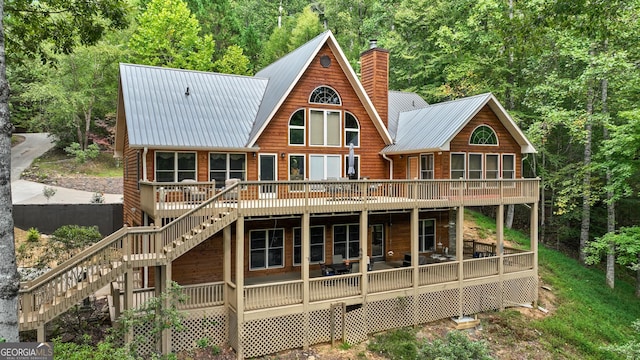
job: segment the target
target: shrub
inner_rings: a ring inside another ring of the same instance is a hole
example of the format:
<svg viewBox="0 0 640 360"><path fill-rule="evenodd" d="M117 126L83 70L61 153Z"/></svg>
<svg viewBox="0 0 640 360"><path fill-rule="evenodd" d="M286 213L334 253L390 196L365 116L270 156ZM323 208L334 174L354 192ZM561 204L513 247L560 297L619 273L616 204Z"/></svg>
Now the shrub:
<svg viewBox="0 0 640 360"><path fill-rule="evenodd" d="M463 333L459 331L450 331L443 340L439 339L435 340L431 343L424 343L421 347L419 353L419 358L427 360L488 360L492 359L487 344L483 341L472 341Z"/></svg>
<svg viewBox="0 0 640 360"><path fill-rule="evenodd" d="M75 157L76 162L80 164L85 163L87 159L92 159L90 160L96 159L100 152L98 145L94 144L89 145L85 150L82 149L79 143L75 142L64 148L64 151L71 156Z"/></svg>
<svg viewBox="0 0 640 360"><path fill-rule="evenodd" d="M38 260L44 264L47 264L52 261L60 262L70 258L73 254L103 238L96 226L87 227L75 225L64 225L54 231L48 243L48 251Z"/></svg>
<svg viewBox="0 0 640 360"><path fill-rule="evenodd" d="M91 338L87 336L84 343L78 344L71 342L61 342L59 338L53 340L54 346L54 358L58 359L77 360L83 360L88 359L101 360L120 359L129 360L134 358L127 354L126 349L117 347L109 342L101 342L96 346L92 346L89 342Z"/></svg>
<svg viewBox="0 0 640 360"><path fill-rule="evenodd" d="M34 243L39 241L41 236L40 232L35 228L32 227L28 229L27 234L27 239L26 237L27 242Z"/></svg>
<svg viewBox="0 0 640 360"><path fill-rule="evenodd" d="M368 346L369 350L393 359L414 359L418 358L418 350L415 330L408 328L401 329L393 330L383 334L376 335L372 341Z"/></svg>
<svg viewBox="0 0 640 360"><path fill-rule="evenodd" d="M90 198L90 203L95 204L101 204L105 202L105 198L103 193L101 192L96 192L94 193L93 194L91 200Z"/></svg>
<svg viewBox="0 0 640 360"><path fill-rule="evenodd" d="M618 345L611 345L603 347L602 349L616 353L622 356L626 359L631 360L640 359L640 320L636 320L632 325L636 332L639 336L639 340L632 340L626 344Z"/></svg>

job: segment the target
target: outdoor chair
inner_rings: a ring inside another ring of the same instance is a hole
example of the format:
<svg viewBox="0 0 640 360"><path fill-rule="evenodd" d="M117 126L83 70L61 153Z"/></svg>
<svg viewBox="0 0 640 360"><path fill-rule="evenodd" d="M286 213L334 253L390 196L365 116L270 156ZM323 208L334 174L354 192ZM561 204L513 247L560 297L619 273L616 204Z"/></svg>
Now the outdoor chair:
<svg viewBox="0 0 640 360"><path fill-rule="evenodd" d="M202 202L206 200L207 196L207 190L199 188L198 186L194 184L195 185L184 186L183 189L184 200L189 203ZM191 183L195 183L198 181L191 179L185 179L180 182L186 184Z"/></svg>
<svg viewBox="0 0 640 360"><path fill-rule="evenodd" d="M236 187L232 190L227 192L224 196L224 200L238 201L238 187ZM242 180L235 178L230 178L232 179L227 179L225 182L225 186L223 190L231 188L234 185L240 182Z"/></svg>

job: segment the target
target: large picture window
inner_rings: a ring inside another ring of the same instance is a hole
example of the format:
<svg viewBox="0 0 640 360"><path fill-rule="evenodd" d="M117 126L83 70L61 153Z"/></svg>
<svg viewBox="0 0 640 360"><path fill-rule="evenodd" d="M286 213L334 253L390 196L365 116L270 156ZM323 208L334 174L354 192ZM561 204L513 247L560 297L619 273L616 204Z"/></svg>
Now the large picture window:
<svg viewBox="0 0 640 360"><path fill-rule="evenodd" d="M435 251L435 235L436 237L435 228L435 219L424 219L419 221L419 252L431 251Z"/></svg>
<svg viewBox="0 0 640 360"><path fill-rule="evenodd" d="M284 266L284 233L283 229L270 229L266 230L252 230L250 233L250 270L255 270L271 268L278 268Z"/></svg>
<svg viewBox="0 0 640 360"><path fill-rule="evenodd" d="M309 178L311 180L320 180L332 178L337 180L341 175L342 166L341 165L341 155L310 155Z"/></svg>
<svg viewBox="0 0 640 360"><path fill-rule="evenodd" d="M359 145L360 132L358 120L351 113L345 112L345 146L349 147L351 143L356 147L360 146Z"/></svg>
<svg viewBox="0 0 640 360"><path fill-rule="evenodd" d="M309 131L310 135L310 145L317 146L340 146L341 142L341 113L337 111L321 110L310 110L310 127Z"/></svg>
<svg viewBox="0 0 640 360"><path fill-rule="evenodd" d="M335 225L333 228L333 236L334 244L333 255L341 255L345 259L357 259L360 255L360 228L359 224L348 224L346 225Z"/></svg>
<svg viewBox="0 0 640 360"><path fill-rule="evenodd" d="M196 152L155 152L155 181L160 182L179 182L186 179L196 180Z"/></svg>
<svg viewBox="0 0 640 360"><path fill-rule="evenodd" d="M225 186L225 181L228 179L239 179L243 181L246 180L246 154L210 153L209 156L209 181L215 181L216 188L221 188Z"/></svg>
<svg viewBox="0 0 640 360"><path fill-rule="evenodd" d="M434 158L433 154L423 154L420 158L420 165L421 179L434 179Z"/></svg>
<svg viewBox="0 0 640 360"><path fill-rule="evenodd" d="M305 145L305 109L300 109L293 114L290 119L289 124L289 145Z"/></svg>
<svg viewBox="0 0 640 360"><path fill-rule="evenodd" d="M324 262L325 246L325 235L324 226L312 226L310 229L310 263L320 263ZM300 265L301 263L302 235L301 228L294 228L293 231L294 238L293 261L294 265Z"/></svg>

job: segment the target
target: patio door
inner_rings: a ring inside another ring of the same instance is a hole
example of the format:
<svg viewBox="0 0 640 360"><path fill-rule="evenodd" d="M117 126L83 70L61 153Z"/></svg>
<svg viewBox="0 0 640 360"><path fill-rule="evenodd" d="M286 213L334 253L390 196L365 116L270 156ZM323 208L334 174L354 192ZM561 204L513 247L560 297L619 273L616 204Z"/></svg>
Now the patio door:
<svg viewBox="0 0 640 360"><path fill-rule="evenodd" d="M259 154L259 180L272 182L277 180L277 154ZM275 197L276 193L276 184L266 184L260 186L260 197Z"/></svg>
<svg viewBox="0 0 640 360"><path fill-rule="evenodd" d="M372 226L371 241L371 258L377 261L384 261L385 250L384 231L384 224L375 224Z"/></svg>
<svg viewBox="0 0 640 360"><path fill-rule="evenodd" d="M412 180L419 179L419 162L417 156L409 156L407 159L407 179ZM414 198L416 195L413 186L409 185L407 191L407 193L410 198Z"/></svg>

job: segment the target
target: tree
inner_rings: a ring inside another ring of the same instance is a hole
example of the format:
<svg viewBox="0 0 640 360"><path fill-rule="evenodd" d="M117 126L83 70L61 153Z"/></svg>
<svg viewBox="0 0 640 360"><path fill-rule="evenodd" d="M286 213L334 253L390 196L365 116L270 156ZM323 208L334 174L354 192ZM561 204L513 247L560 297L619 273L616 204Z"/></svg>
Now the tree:
<svg viewBox="0 0 640 360"><path fill-rule="evenodd" d="M201 29L197 19L192 14L183 0L151 0L146 9L137 19L138 26L129 40L129 48L131 52L131 61L141 64L207 71L211 71L213 67L213 56L215 49L215 44L211 35L199 36Z"/></svg>
<svg viewBox="0 0 640 360"><path fill-rule="evenodd" d="M250 68L249 59L245 56L244 56L242 48L236 45L230 45L227 49L223 57L215 62L214 65L215 70L222 73L242 75L250 75Z"/></svg>
<svg viewBox="0 0 640 360"><path fill-rule="evenodd" d="M9 4L5 4L4 0L0 0L0 16L3 20L0 26L0 338L13 342L18 341L18 332L17 301L19 285L19 278L16 267L13 227L10 168L11 170L11 136L13 129L9 112L9 85L6 75L7 59L5 54L24 54L28 56L43 55L44 43L58 52L70 53L77 43L91 44L96 42L107 28L121 28L126 26L126 4L124 0L97 0L89 2L78 0L59 1L55 0L27 1L13 1Z"/></svg>

